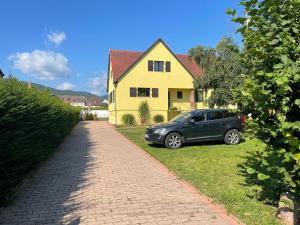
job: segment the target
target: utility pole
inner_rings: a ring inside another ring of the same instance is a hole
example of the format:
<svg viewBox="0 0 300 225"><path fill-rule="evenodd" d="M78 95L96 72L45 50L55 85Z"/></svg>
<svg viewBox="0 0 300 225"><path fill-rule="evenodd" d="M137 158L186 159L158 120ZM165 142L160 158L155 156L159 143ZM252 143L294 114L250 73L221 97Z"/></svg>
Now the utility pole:
<svg viewBox="0 0 300 225"><path fill-rule="evenodd" d="M28 89L31 89L32 88L31 75L29 75Z"/></svg>

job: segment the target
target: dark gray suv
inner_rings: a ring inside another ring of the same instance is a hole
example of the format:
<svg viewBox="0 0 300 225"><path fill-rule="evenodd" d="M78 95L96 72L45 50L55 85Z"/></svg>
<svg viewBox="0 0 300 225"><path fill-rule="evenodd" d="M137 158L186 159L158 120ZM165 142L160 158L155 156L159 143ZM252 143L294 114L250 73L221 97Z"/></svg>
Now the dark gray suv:
<svg viewBox="0 0 300 225"><path fill-rule="evenodd" d="M224 140L225 143L230 144L236 144L240 143L241 135L240 137L240 132L245 121L245 117L231 112L227 110L219 109L204 109L202 110L194 110L180 115L176 117L168 123L153 126L146 129L145 138L148 142L165 145L166 147L174 149L180 148L185 143L213 140Z"/></svg>

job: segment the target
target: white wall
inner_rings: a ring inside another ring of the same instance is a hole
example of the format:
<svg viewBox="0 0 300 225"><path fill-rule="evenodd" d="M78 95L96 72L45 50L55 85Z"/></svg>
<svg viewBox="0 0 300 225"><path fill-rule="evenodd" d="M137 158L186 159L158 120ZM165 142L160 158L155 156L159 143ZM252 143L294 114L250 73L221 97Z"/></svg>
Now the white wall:
<svg viewBox="0 0 300 225"><path fill-rule="evenodd" d="M108 110L90 110L90 113L94 115L96 112L97 118L108 118L109 114Z"/></svg>
<svg viewBox="0 0 300 225"><path fill-rule="evenodd" d="M79 106L84 107L85 105L85 103L83 102L71 102L70 105L75 106Z"/></svg>

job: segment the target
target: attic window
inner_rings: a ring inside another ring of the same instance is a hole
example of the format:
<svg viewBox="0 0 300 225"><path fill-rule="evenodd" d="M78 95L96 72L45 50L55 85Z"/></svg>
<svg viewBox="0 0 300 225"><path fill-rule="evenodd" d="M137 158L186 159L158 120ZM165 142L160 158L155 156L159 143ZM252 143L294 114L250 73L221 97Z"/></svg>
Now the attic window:
<svg viewBox="0 0 300 225"><path fill-rule="evenodd" d="M154 71L158 71L163 72L164 66L164 62L162 61L154 61Z"/></svg>

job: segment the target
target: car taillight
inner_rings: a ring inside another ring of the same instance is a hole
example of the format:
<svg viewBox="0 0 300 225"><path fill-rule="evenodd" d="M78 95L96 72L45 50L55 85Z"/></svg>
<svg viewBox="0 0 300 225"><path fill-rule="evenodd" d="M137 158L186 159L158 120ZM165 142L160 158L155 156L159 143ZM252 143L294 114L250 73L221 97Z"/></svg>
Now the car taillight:
<svg viewBox="0 0 300 225"><path fill-rule="evenodd" d="M246 120L246 116L244 115L242 115L242 124L245 124Z"/></svg>

